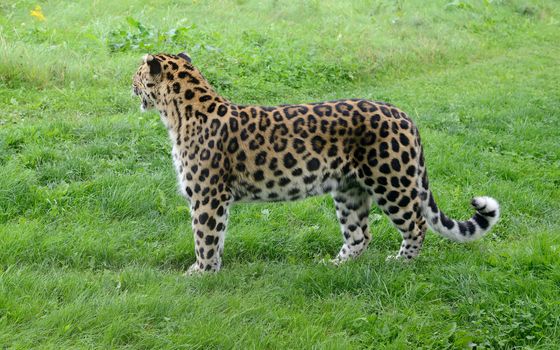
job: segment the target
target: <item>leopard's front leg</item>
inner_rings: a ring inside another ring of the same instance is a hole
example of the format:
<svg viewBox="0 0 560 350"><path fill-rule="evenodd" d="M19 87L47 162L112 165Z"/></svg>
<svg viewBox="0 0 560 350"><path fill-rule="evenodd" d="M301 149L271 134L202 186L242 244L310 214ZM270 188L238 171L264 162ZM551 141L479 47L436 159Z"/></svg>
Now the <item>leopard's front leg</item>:
<svg viewBox="0 0 560 350"><path fill-rule="evenodd" d="M192 221L192 226L194 237L196 261L186 272L190 275L196 273L209 271L216 272L220 270L224 244L225 235L227 226L228 212L229 207L232 201L232 196L228 193L223 191L219 192L217 187L207 190L201 190L206 195L194 195L191 201L192 205L191 211Z"/></svg>

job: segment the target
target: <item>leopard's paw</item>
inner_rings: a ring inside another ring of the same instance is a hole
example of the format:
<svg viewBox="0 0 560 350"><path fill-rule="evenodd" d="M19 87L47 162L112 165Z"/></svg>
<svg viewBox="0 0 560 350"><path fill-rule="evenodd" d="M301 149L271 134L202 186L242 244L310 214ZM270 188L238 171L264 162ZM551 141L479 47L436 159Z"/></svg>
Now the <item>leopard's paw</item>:
<svg viewBox="0 0 560 350"><path fill-rule="evenodd" d="M342 257L338 256L335 258L330 260L330 263L335 266L340 266L345 263L349 259L340 258Z"/></svg>
<svg viewBox="0 0 560 350"><path fill-rule="evenodd" d="M407 259L403 259L403 256L398 254L396 254L388 255L385 260L386 261L402 261Z"/></svg>
<svg viewBox="0 0 560 350"><path fill-rule="evenodd" d="M185 273L184 275L187 276L198 276L203 274L204 272L204 270L200 268L200 267L198 263L195 263L191 265Z"/></svg>

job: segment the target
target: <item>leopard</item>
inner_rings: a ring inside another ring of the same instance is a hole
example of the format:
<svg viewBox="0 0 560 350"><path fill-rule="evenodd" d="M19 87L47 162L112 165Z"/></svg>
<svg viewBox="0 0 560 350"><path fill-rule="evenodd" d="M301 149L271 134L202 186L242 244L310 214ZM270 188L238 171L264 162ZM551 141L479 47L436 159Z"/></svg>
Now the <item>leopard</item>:
<svg viewBox="0 0 560 350"><path fill-rule="evenodd" d="M293 201L325 194L331 194L343 240L342 246L332 262L337 265L360 256L372 240L369 219L372 202L387 216L402 236L400 248L392 258L407 262L418 256L428 228L453 241L468 242L481 238L499 221L500 206L494 198L486 196L473 197L471 204L476 210L470 219L461 221L448 217L438 206L430 189L421 139L416 125L404 111L389 103L357 98L311 103L265 106L236 104L221 96L193 63L186 51L178 54L146 54L133 77L132 93L140 98L142 111L157 110L171 142L171 152L180 191L189 204L196 261L186 270L188 275L221 270L229 212L233 203Z"/></svg>

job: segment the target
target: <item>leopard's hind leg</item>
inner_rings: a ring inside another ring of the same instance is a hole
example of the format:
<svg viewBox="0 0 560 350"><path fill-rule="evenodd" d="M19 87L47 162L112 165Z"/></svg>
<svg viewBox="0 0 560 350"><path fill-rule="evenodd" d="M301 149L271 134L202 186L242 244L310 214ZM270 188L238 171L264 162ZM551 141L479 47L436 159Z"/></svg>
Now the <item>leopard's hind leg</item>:
<svg viewBox="0 0 560 350"><path fill-rule="evenodd" d="M385 177L379 177L373 187L374 198L377 205L390 219L394 225L400 232L403 240L399 251L396 256L389 257L412 259L418 255L422 246L427 228L427 224L421 213L419 193L417 189L414 185L416 183L415 178L411 181L396 180L396 177L392 177L388 182Z"/></svg>
<svg viewBox="0 0 560 350"><path fill-rule="evenodd" d="M332 261L336 264L339 264L348 260L348 259L357 257L366 249L371 239L368 222L368 216L371 205L371 196L364 190L357 185L346 188L340 188L332 193L336 209L337 216L339 221L342 233L344 239L344 243L335 259Z"/></svg>

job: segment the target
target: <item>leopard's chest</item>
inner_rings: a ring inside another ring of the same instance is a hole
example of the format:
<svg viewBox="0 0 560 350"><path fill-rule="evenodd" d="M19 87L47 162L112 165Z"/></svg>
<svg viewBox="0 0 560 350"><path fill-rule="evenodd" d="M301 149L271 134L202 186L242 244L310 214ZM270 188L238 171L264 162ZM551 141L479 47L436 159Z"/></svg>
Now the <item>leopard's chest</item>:
<svg viewBox="0 0 560 350"><path fill-rule="evenodd" d="M215 171L220 169L210 169L210 164L206 161L202 160L202 155L208 152L204 147L197 143L191 143L187 144L183 142L181 143L173 142L171 154L177 178L180 193L190 201L196 194L205 195L205 191L208 191L211 184L216 184L214 180ZM175 136L170 131L170 136L172 140L176 140Z"/></svg>
<svg viewBox="0 0 560 350"><path fill-rule="evenodd" d="M187 170L188 164L187 157L184 157L184 149L180 149L182 148L175 143L172 148L172 155L173 163L176 173L180 192L186 197L190 199L191 194L187 193L187 189L188 181L186 176L187 174Z"/></svg>

